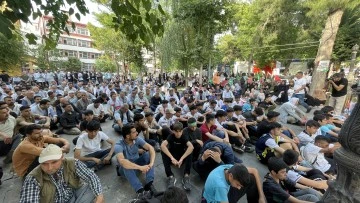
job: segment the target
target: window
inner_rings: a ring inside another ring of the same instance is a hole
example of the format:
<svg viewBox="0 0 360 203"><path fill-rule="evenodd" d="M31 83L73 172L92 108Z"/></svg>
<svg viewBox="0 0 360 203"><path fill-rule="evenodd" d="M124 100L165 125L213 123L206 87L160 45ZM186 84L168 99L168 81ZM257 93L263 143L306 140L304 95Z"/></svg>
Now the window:
<svg viewBox="0 0 360 203"><path fill-rule="evenodd" d="M77 28L77 33L79 34L88 36L89 34L88 30L85 28Z"/></svg>
<svg viewBox="0 0 360 203"><path fill-rule="evenodd" d="M79 58L88 59L89 57L89 53L87 52L79 52Z"/></svg>
<svg viewBox="0 0 360 203"><path fill-rule="evenodd" d="M94 67L94 64L88 63L82 63L82 70L87 71L92 71Z"/></svg>
<svg viewBox="0 0 360 203"><path fill-rule="evenodd" d="M91 57L92 59L96 59L100 57L100 54L98 53L91 53Z"/></svg>
<svg viewBox="0 0 360 203"><path fill-rule="evenodd" d="M78 46L83 47L89 47L90 49L91 45L91 42L89 41L82 40L78 40Z"/></svg>

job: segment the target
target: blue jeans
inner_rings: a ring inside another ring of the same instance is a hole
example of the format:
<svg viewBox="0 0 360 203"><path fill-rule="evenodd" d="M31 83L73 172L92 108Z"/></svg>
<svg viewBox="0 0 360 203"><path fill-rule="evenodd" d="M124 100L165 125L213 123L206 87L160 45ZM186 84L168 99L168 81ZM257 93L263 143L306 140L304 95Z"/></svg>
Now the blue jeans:
<svg viewBox="0 0 360 203"><path fill-rule="evenodd" d="M142 188L143 188L143 186L136 174L140 172L139 170L131 169L126 169L124 168L119 164L120 165L119 169L118 169L120 174L126 177L126 178L130 183L132 187L135 191L137 191ZM136 160L132 162L136 164L142 166L146 165L150 163L150 156L149 152L146 152L140 156L137 160ZM152 167L146 174L146 184L152 182L154 179L154 167Z"/></svg>
<svg viewBox="0 0 360 203"><path fill-rule="evenodd" d="M304 101L305 97L305 94L293 94L293 98L294 97L299 99L299 104L303 106L304 108L309 109L309 105Z"/></svg>
<svg viewBox="0 0 360 203"><path fill-rule="evenodd" d="M86 155L84 156L87 157L92 157L97 158L101 160L102 160L107 157L111 149L110 148L108 149L97 151L93 153ZM97 168L101 168L105 165L101 164L98 165L95 163L97 162L91 161L84 161L84 162L88 168L92 168L96 166L97 165L99 167ZM113 158L114 154L114 152L112 155Z"/></svg>
<svg viewBox="0 0 360 203"><path fill-rule="evenodd" d="M306 201L315 202L319 201L322 197L317 191L311 188L307 188L309 189L304 189L293 192L290 194L300 200ZM286 202L288 202L287 200Z"/></svg>

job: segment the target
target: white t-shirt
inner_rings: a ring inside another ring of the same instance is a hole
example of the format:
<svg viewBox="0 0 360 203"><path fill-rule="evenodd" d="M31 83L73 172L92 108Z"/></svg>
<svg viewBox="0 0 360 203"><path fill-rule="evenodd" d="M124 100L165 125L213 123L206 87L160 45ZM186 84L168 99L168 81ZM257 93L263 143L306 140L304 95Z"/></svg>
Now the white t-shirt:
<svg viewBox="0 0 360 203"><path fill-rule="evenodd" d="M104 112L104 108L102 104L100 104L98 108L96 108L94 107L94 103L91 104L90 103L87 107L87 110L92 110L94 114L95 117L97 117L102 113L100 112Z"/></svg>
<svg viewBox="0 0 360 203"><path fill-rule="evenodd" d="M219 124L221 123L216 119L215 120L215 125L217 126L217 130L222 130L225 128L221 125L223 124Z"/></svg>
<svg viewBox="0 0 360 203"><path fill-rule="evenodd" d="M293 170L288 170L287 173L287 178L293 181L294 182L298 182L301 178L302 176Z"/></svg>
<svg viewBox="0 0 360 203"><path fill-rule="evenodd" d="M165 126L169 127L172 126L175 122L177 118L176 116L171 117L173 118L168 119L164 116L162 116L159 120L158 122L159 126L163 127Z"/></svg>
<svg viewBox="0 0 360 203"><path fill-rule="evenodd" d="M314 167L315 168L323 172L323 173L327 171L328 171L331 166L324 156L324 153L320 153L321 148L311 143L309 143L305 146L300 148L304 159L311 163Z"/></svg>
<svg viewBox="0 0 360 203"><path fill-rule="evenodd" d="M95 152L101 150L101 140L108 140L109 138L104 132L100 131L95 135L97 136L90 140L87 133L85 133L79 136L75 149L81 149L81 156L85 156L87 155Z"/></svg>
<svg viewBox="0 0 360 203"><path fill-rule="evenodd" d="M272 149L274 149L280 146L276 143L275 139L271 138L272 139L268 139L265 143L266 146ZM281 137L280 136L279 141L283 141L285 139Z"/></svg>
<svg viewBox="0 0 360 203"><path fill-rule="evenodd" d="M233 113L233 117L237 118L239 121L242 120L246 120L246 118L240 114L241 115L237 115L236 113Z"/></svg>
<svg viewBox="0 0 360 203"><path fill-rule="evenodd" d="M295 91L301 88L302 86L307 84L307 80L303 77L300 79L295 80L294 85L294 91ZM301 90L297 93L294 94L305 94L305 90L303 89Z"/></svg>
<svg viewBox="0 0 360 203"><path fill-rule="evenodd" d="M298 137L300 141L300 145L303 146L304 146L311 142L312 143L313 143L316 136L317 136L316 132L314 135L310 135L308 134L304 131L303 131L296 137Z"/></svg>
<svg viewBox="0 0 360 203"><path fill-rule="evenodd" d="M193 115L192 116L191 112L189 112L185 115L190 118L191 117L195 118L197 121L199 117L203 116L201 113L197 112Z"/></svg>

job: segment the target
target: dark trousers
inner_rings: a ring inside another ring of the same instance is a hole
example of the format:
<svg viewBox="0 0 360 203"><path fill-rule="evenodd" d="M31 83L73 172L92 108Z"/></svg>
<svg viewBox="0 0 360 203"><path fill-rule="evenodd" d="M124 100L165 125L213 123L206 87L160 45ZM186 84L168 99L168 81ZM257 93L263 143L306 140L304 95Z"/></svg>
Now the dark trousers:
<svg viewBox="0 0 360 203"><path fill-rule="evenodd" d="M105 159L108 155L110 151L110 147L109 149L97 151L93 153L87 155L84 157L92 157L97 158L101 160ZM96 166L98 166L100 168L104 166L103 164L97 165L96 162L92 161L84 161L84 162L88 168L92 168ZM111 156L113 157L115 154L114 152Z"/></svg>
<svg viewBox="0 0 360 203"><path fill-rule="evenodd" d="M11 151L14 151L19 144L20 144L21 140L21 135L19 134L12 136L12 142L9 144L5 144L4 141L0 141L0 156L9 155L7 154Z"/></svg>
<svg viewBox="0 0 360 203"><path fill-rule="evenodd" d="M167 177L173 176L173 174L171 170L171 166L172 164L171 160L167 155L162 152L161 153L163 162L165 170ZM184 175L187 174L188 174L189 176L192 162L192 154L189 155L189 156L184 159L183 164L185 164ZM170 152L176 160L179 160L181 157L185 152L185 150L176 152L178 151L171 150L169 149Z"/></svg>
<svg viewBox="0 0 360 203"><path fill-rule="evenodd" d="M197 160L198 160L200 153L202 149L201 145L196 141L195 140L191 141L191 142L194 148L192 154L192 160L193 162Z"/></svg>
<svg viewBox="0 0 360 203"><path fill-rule="evenodd" d="M247 202L258 202L259 196L257 187L256 183L255 178L251 173L250 175L250 184L246 187L244 187L239 190L237 188L231 187L228 193L228 202L231 203L237 203L241 197L245 195L246 193L247 198ZM207 203L207 202L204 197L201 202L202 203Z"/></svg>
<svg viewBox="0 0 360 203"><path fill-rule="evenodd" d="M235 144L237 146L241 146L242 144L239 139L238 137L234 137L229 135L229 140L230 144ZM227 125L226 128L227 129L232 131L238 133L236 127L234 126Z"/></svg>

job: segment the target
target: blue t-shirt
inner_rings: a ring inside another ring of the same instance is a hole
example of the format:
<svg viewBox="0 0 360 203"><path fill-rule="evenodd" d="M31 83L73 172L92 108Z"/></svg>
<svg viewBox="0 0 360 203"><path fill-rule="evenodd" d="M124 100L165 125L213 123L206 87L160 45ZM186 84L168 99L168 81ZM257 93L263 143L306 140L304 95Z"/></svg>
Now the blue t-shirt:
<svg viewBox="0 0 360 203"><path fill-rule="evenodd" d="M322 135L325 135L329 132L333 130L336 126L335 126L331 124L327 124L325 125L320 127L320 128Z"/></svg>
<svg viewBox="0 0 360 203"><path fill-rule="evenodd" d="M242 108L243 113L250 111L252 111L253 108L252 108L251 104L247 103L245 103Z"/></svg>
<svg viewBox="0 0 360 203"><path fill-rule="evenodd" d="M205 183L203 196L206 200L208 203L227 202L228 202L228 192L230 188L229 184L226 180L224 170L230 168L234 165L230 164L227 164L229 165L223 165L219 166L212 171L209 175Z"/></svg>
<svg viewBox="0 0 360 203"><path fill-rule="evenodd" d="M122 153L123 153L125 158L132 162L133 162L139 158L139 156L138 149L143 147L146 143L143 139L138 137L135 141L134 139L134 143L133 145L129 145L122 139L117 142L114 148L115 154Z"/></svg>

